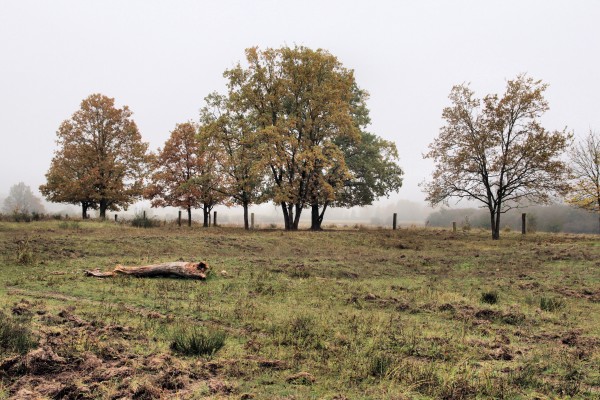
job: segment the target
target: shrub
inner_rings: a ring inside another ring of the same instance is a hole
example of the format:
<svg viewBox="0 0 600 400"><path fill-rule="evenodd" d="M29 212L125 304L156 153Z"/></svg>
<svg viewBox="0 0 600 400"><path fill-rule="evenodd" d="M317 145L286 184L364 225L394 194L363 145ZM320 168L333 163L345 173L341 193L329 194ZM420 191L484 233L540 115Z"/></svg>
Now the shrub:
<svg viewBox="0 0 600 400"><path fill-rule="evenodd" d="M554 297L541 297L540 300L540 307L542 310L551 312L554 311L561 309L565 307L565 303L563 299L562 298Z"/></svg>
<svg viewBox="0 0 600 400"><path fill-rule="evenodd" d="M18 264L24 265L28 265L33 263L35 259L35 256L28 237L25 237L24 239L16 241L17 247L15 257Z"/></svg>
<svg viewBox="0 0 600 400"><path fill-rule="evenodd" d="M3 351L14 352L22 354L26 353L29 349L34 348L37 344L29 328L29 327L17 322L11 317L5 315L4 313L0 312L0 349Z"/></svg>
<svg viewBox="0 0 600 400"><path fill-rule="evenodd" d="M81 227L80 226L78 221L63 221L58 224L60 229L72 229L77 230Z"/></svg>
<svg viewBox="0 0 600 400"><path fill-rule="evenodd" d="M147 228L158 227L161 225L161 222L155 219L145 217L144 214L136 213L134 217L131 221L131 225L135 227Z"/></svg>
<svg viewBox="0 0 600 400"><path fill-rule="evenodd" d="M30 214L26 212L14 212L12 215L12 220L15 222L31 222L32 219Z"/></svg>
<svg viewBox="0 0 600 400"><path fill-rule="evenodd" d="M393 365L394 361L390 356L386 354L381 353L379 354L375 354L370 360L369 371L369 375L380 378L385 377L388 372Z"/></svg>
<svg viewBox="0 0 600 400"><path fill-rule="evenodd" d="M184 355L195 356L211 356L213 355L224 346L226 335L225 331L211 330L206 331L195 327L193 328L180 328L175 332L170 346L171 350Z"/></svg>
<svg viewBox="0 0 600 400"><path fill-rule="evenodd" d="M492 304L496 304L498 301L498 293L495 291L489 291L487 292L482 292L480 299L482 303Z"/></svg>

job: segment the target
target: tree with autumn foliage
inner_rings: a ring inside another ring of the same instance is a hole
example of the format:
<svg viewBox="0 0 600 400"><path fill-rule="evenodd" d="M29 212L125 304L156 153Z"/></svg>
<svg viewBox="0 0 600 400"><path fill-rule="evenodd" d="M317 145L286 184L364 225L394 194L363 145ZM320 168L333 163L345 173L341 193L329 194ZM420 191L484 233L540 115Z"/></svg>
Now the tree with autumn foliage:
<svg viewBox="0 0 600 400"><path fill-rule="evenodd" d="M580 142L573 146L570 153L570 164L573 179L571 189L567 198L567 202L576 207L589 211L598 215L599 229L598 233L600 234L600 135L596 132L590 131L588 135Z"/></svg>
<svg viewBox="0 0 600 400"><path fill-rule="evenodd" d="M233 204L241 205L243 210L244 229L249 230L249 206L263 202L265 174L266 176L265 161L261 154L263 145L256 128L252 123L252 118L236 103L240 100L236 93L230 93L228 98L214 93L206 97L206 105L201 111L201 119L203 123L203 129L201 137L213 144L219 166L222 182L217 189L224 195L231 199Z"/></svg>
<svg viewBox="0 0 600 400"><path fill-rule="evenodd" d="M514 79L509 81L503 95L490 94L481 99L476 98L473 91L465 84L454 86L449 97L452 105L444 109L442 115L446 123L424 157L433 159L435 167L431 181L423 185L428 201L433 205L447 203L449 198L468 199L481 202L489 211L493 239L500 239L501 214L526 202L549 203L553 194L563 194L568 188L568 167L560 158L569 145L572 135L565 131L549 131L541 126L539 120L549 107L544 97L547 84L521 74Z"/></svg>
<svg viewBox="0 0 600 400"><path fill-rule="evenodd" d="M49 201L76 204L81 204L84 219L89 208L100 208L100 218L105 219L107 210L118 210L127 207L142 195L143 181L146 174L148 144L142 142L140 134L128 107L115 108L114 99L100 94L92 94L81 102L80 109L61 124L57 132L57 143L59 147L56 152L46 176L47 181L45 185L40 186L40 190Z"/></svg>
<svg viewBox="0 0 600 400"><path fill-rule="evenodd" d="M202 195L194 180L200 172L199 143L197 137L197 126L191 122L177 124L166 143L163 149L159 148L157 154L153 159L151 163L153 171L149 183L144 192L144 197L151 201L151 207L161 207L170 206L177 207L187 210L188 226L191 226L192 219L191 211L199 206Z"/></svg>
<svg viewBox="0 0 600 400"><path fill-rule="evenodd" d="M359 138L344 136L337 137L334 141L335 145L340 149L348 172L344 179L335 179L330 181L331 187L334 191L333 196L317 198L311 204L311 229L320 230L327 206L342 207L366 206L370 205L378 198L397 191L401 188L403 180L403 171L398 164L398 152L395 144L367 131L367 127L370 123L369 111L366 105L368 92L355 87L352 103L353 119L360 132ZM335 173L335 169L331 172Z"/></svg>
<svg viewBox="0 0 600 400"><path fill-rule="evenodd" d="M192 219L191 214L193 208L201 208L203 212L203 224L207 228L210 213L214 206L222 201L223 197L216 189L220 181L216 167L217 157L209 143L203 142L199 135L199 127L193 122L179 123L172 132L163 149L159 149L152 163L153 169L149 184L145 190L144 197L151 200L152 207L160 207L171 206L186 209L188 217L188 226L191 226Z"/></svg>
<svg viewBox="0 0 600 400"><path fill-rule="evenodd" d="M355 84L353 72L343 67L336 57L324 50L316 50L295 46L261 51L256 48L246 49L247 67L238 66L225 72L230 92L235 93L239 98L238 104L257 130L264 145L262 152L270 175L270 195L272 200L281 206L286 230L297 230L302 210L312 204L334 199L336 187L348 177L348 170L341 152L333 140L340 137L359 138L360 133L353 119L352 106Z"/></svg>

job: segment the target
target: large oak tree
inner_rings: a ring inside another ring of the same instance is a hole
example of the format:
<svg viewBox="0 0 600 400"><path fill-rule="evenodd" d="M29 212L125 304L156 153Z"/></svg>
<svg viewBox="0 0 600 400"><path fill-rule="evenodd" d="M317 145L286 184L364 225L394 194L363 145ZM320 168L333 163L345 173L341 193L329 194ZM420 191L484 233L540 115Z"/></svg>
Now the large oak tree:
<svg viewBox="0 0 600 400"><path fill-rule="evenodd" d="M251 119L251 123L259 130L264 147L263 155L270 173L270 195L272 200L281 206L286 229L297 230L302 210L312 204L333 199L336 185L348 177L348 170L340 150L333 141L340 137L359 138L359 131L353 119L352 106L355 84L353 72L343 67L336 57L323 50L314 50L303 47L285 47L278 49L268 49L261 51L253 47L246 51L247 67L238 66L224 73L229 80L229 89L239 97L238 103Z"/></svg>
<svg viewBox="0 0 600 400"><path fill-rule="evenodd" d="M570 152L571 168L573 176L573 183L569 194L567 200L570 204L579 208L598 214L599 229L598 233L600 234L600 134L590 131L588 135L580 142L575 145Z"/></svg>
<svg viewBox="0 0 600 400"><path fill-rule="evenodd" d="M568 168L560 158L569 145L572 135L565 131L548 131L540 125L540 118L549 108L544 96L547 85L524 75L520 75L507 82L506 91L500 96L491 93L480 100L466 84L455 86L449 96L452 105L444 109L442 115L446 123L440 130L439 136L429 145L430 150L424 157L433 159L435 167L431 181L423 185L428 201L433 205L447 202L450 198L469 199L481 202L489 211L493 239L499 239L501 215L512 208L518 207L524 202L548 203L554 194L564 193L568 188L567 177Z"/></svg>
<svg viewBox="0 0 600 400"><path fill-rule="evenodd" d="M142 142L140 134L128 107L115 108L114 99L100 94L92 94L81 102L81 108L61 124L57 132L57 150L46 175L47 183L39 188L47 199L54 202L62 202L82 205L82 214L85 219L87 209L99 207L101 219L105 219L107 210L125 208L141 196L147 163L147 143Z"/></svg>

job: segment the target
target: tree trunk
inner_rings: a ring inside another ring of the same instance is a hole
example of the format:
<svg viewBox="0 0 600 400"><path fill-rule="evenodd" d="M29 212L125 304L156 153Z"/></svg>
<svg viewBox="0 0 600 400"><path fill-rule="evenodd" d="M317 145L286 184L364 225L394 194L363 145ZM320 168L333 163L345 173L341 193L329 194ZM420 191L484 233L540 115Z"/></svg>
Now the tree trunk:
<svg viewBox="0 0 600 400"><path fill-rule="evenodd" d="M295 210L296 214L293 221L292 230L298 230L299 222L302 210L301 206L297 204L293 207L295 207Z"/></svg>
<svg viewBox="0 0 600 400"><path fill-rule="evenodd" d="M290 230L289 219L288 211L287 206L285 202L281 202L281 204L284 220L284 224L285 230Z"/></svg>
<svg viewBox="0 0 600 400"><path fill-rule="evenodd" d="M324 217L324 215L329 203L327 200L324 204L321 212L319 212L319 207L318 203L311 205L311 230L316 230L314 231L322 230L322 224Z"/></svg>
<svg viewBox="0 0 600 400"><path fill-rule="evenodd" d="M82 218L83 220L87 219L87 215L88 205L86 202L82 202Z"/></svg>
<svg viewBox="0 0 600 400"><path fill-rule="evenodd" d="M210 209L207 208L209 207L204 206L203 211L203 227L209 227L209 219Z"/></svg>
<svg viewBox="0 0 600 400"><path fill-rule="evenodd" d="M311 225L310 230L316 231L321 230L321 228L319 220L319 208L318 204L312 204L311 207Z"/></svg>
<svg viewBox="0 0 600 400"><path fill-rule="evenodd" d="M108 205L108 203L105 199L101 200L99 205L100 209L100 214L99 216L101 220L105 220L106 218L106 212Z"/></svg>
<svg viewBox="0 0 600 400"><path fill-rule="evenodd" d="M188 223L188 227L191 227L192 221L191 210L191 206L187 206Z"/></svg>
<svg viewBox="0 0 600 400"><path fill-rule="evenodd" d="M499 207L495 213L495 223L493 226L492 239L495 240L499 240L500 238L500 218L501 214L499 209Z"/></svg>
<svg viewBox="0 0 600 400"><path fill-rule="evenodd" d="M248 210L249 208L248 202L245 202L245 201L241 204L243 205L244 223L244 228L245 230L249 230Z"/></svg>
<svg viewBox="0 0 600 400"><path fill-rule="evenodd" d="M84 272L87 276L100 277L111 277L120 274L129 275L139 277L172 277L188 279L206 279L207 273L209 266L204 262L193 263L189 262L168 262L166 263L133 267L117 265L113 271L103 272L98 269Z"/></svg>

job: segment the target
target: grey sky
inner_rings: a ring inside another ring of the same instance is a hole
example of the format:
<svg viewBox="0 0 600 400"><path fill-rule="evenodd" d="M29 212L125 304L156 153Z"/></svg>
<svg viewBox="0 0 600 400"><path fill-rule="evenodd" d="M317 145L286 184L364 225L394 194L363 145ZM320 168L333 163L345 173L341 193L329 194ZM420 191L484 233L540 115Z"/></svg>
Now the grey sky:
<svg viewBox="0 0 600 400"><path fill-rule="evenodd" d="M358 85L370 92L371 131L396 142L405 174L405 185L394 199L424 200L417 184L430 175L433 164L420 158L442 124L440 116L452 85L468 81L479 95L503 90L505 82L523 71L550 84L547 94L551 109L543 120L546 128L561 129L566 125L581 137L591 128L600 131L600 2L596 1L200 1L0 1L0 132L3 150L0 159L0 193L7 194L9 187L21 180L35 189L42 184L55 148L55 133L60 123L78 109L81 100L96 91L115 98L118 105L128 104L144 138L153 149L162 146L174 124L196 118L208 92L225 90L222 72L244 58L244 49L256 45L263 48L297 44L330 50L346 67L354 69Z"/></svg>

